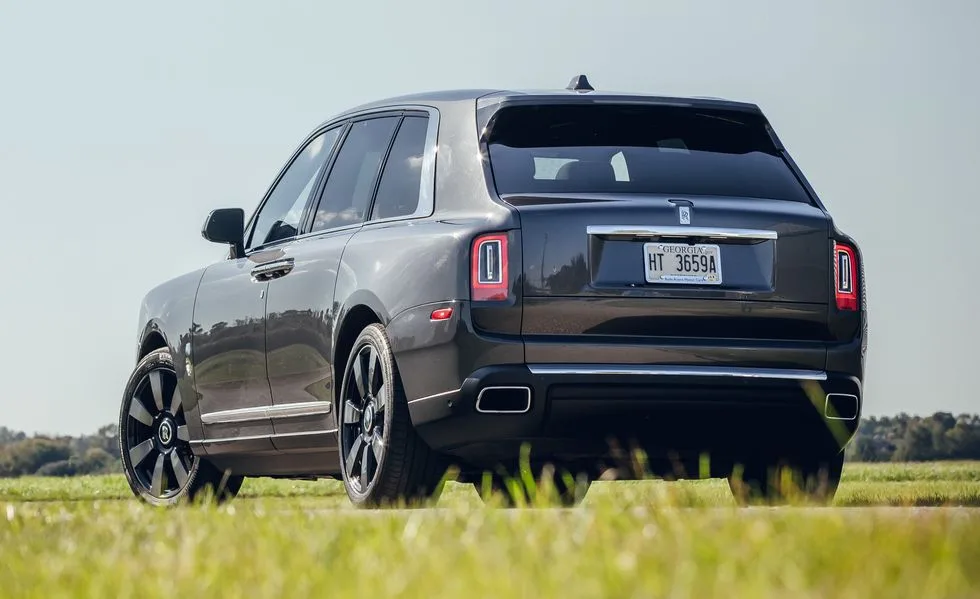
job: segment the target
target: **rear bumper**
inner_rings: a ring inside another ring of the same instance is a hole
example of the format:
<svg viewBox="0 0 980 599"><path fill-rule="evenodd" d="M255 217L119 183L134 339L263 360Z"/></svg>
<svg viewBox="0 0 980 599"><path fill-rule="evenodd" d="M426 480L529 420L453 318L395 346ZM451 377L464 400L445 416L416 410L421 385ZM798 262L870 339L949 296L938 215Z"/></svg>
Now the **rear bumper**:
<svg viewBox="0 0 980 599"><path fill-rule="evenodd" d="M711 344L603 346L589 352L587 346L549 344L553 352L532 341L510 338L494 338L476 333L465 316L422 337L417 316L411 328L392 321L389 332L408 399L409 413L419 434L434 449L460 458L463 462L482 466L516 459L523 443L530 443L533 456L565 462L604 460L616 453L616 447L639 446L649 454L687 453L738 456L772 452L818 454L841 450L857 429L863 402L862 383L864 356L860 338L848 344L797 343L726 346L713 339ZM481 394L494 387L526 387L530 401L506 414L487 406L477 407ZM596 356L603 363L582 363L584 355ZM534 360L541 355L552 360Z"/></svg>
<svg viewBox="0 0 980 599"><path fill-rule="evenodd" d="M409 409L418 432L433 448L476 463L514 459L521 444L529 441L536 456L568 461L611 458L617 447L639 446L649 453L708 453L726 456L753 454L777 450L792 453L823 453L841 450L854 434L860 414L861 384L855 377L813 371L689 366L533 365L488 366L471 374L457 391L410 400ZM529 392L529 405L510 405L512 412L502 413L488 402L487 390L510 387L526 388Z"/></svg>

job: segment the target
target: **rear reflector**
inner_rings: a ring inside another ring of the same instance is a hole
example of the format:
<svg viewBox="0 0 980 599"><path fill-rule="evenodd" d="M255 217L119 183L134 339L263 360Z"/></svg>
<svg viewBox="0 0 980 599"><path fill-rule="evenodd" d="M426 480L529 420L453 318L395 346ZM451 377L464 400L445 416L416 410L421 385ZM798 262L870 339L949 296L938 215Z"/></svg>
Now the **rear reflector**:
<svg viewBox="0 0 980 599"><path fill-rule="evenodd" d="M839 242L834 243L834 265L835 281L834 286L836 303L838 310L851 311L857 311L859 307L858 291L859 287L859 271L856 251L849 245Z"/></svg>
<svg viewBox="0 0 980 599"><path fill-rule="evenodd" d="M453 313L453 308L449 307L434 310L430 316L430 320L435 321L442 321L447 320L451 318Z"/></svg>
<svg viewBox="0 0 980 599"><path fill-rule="evenodd" d="M490 234L477 237L473 242L471 254L471 300L476 301L485 301L506 300L508 296L508 263L507 234Z"/></svg>

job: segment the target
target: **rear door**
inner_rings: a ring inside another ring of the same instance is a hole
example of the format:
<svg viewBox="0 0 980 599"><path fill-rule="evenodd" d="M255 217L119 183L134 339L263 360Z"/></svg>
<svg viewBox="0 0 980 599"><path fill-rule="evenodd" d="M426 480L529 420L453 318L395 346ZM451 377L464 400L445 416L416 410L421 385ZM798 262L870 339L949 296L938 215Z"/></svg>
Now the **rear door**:
<svg viewBox="0 0 980 599"><path fill-rule="evenodd" d="M353 121L342 141L324 182L306 234L283 248L284 255L292 262L290 273L271 281L268 293L266 337L269 381L272 392L276 449L287 451L335 445L336 415L331 408L337 381L331 362L332 342L337 311L334 296L343 251L348 241L367 217L379 174L396 128L401 120L400 114L374 114Z"/></svg>
<svg viewBox="0 0 980 599"><path fill-rule="evenodd" d="M829 288L829 217L810 197L758 112L682 106L577 103L556 105L519 105L501 109L492 121L488 143L496 193L520 212L523 249L524 336L531 338L591 337L597 342L642 337L699 342L710 340L825 340L830 335L826 320ZM528 361L547 360L529 343ZM562 351L547 354L561 361Z"/></svg>

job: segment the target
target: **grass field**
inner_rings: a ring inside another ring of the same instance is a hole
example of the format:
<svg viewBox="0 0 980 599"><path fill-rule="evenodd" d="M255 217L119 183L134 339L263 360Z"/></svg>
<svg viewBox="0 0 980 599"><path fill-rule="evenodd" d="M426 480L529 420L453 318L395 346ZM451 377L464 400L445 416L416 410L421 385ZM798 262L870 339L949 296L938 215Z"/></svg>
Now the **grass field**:
<svg viewBox="0 0 980 599"><path fill-rule="evenodd" d="M659 481L595 483L581 508L508 510L485 508L472 487L449 484L436 509L363 511L350 508L339 483L248 480L237 500L221 506L200 505L160 511L135 502L122 476L63 479L30 478L0 480L0 597L168 597L191 596L279 597L345 597L357 593L397 597L816 597L980 597L980 511L949 506L980 506L980 463L847 465L835 506L906 506L889 508L735 508L723 480L670 483ZM941 509L915 509L909 506L947 506Z"/></svg>

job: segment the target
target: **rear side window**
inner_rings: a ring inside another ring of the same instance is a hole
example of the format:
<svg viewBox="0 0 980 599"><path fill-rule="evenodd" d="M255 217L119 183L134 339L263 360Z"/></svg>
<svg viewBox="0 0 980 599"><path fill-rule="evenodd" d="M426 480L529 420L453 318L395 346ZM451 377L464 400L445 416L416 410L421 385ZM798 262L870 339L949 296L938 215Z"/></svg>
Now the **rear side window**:
<svg viewBox="0 0 980 599"><path fill-rule="evenodd" d="M421 176L428 122L428 118L410 116L403 120L396 135L382 173L377 192L371 218L374 220L412 215L418 207L421 185Z"/></svg>
<svg viewBox="0 0 980 599"><path fill-rule="evenodd" d="M812 203L807 193L780 154L768 132L763 116L735 111L669 106L569 104L505 107L495 115L488 135L490 163L498 194L555 193L619 193L728 196L776 199Z"/></svg>
<svg viewBox="0 0 980 599"><path fill-rule="evenodd" d="M312 231L321 231L364 222L382 161L386 153L399 117L379 117L353 123L347 136L328 175L314 219Z"/></svg>

